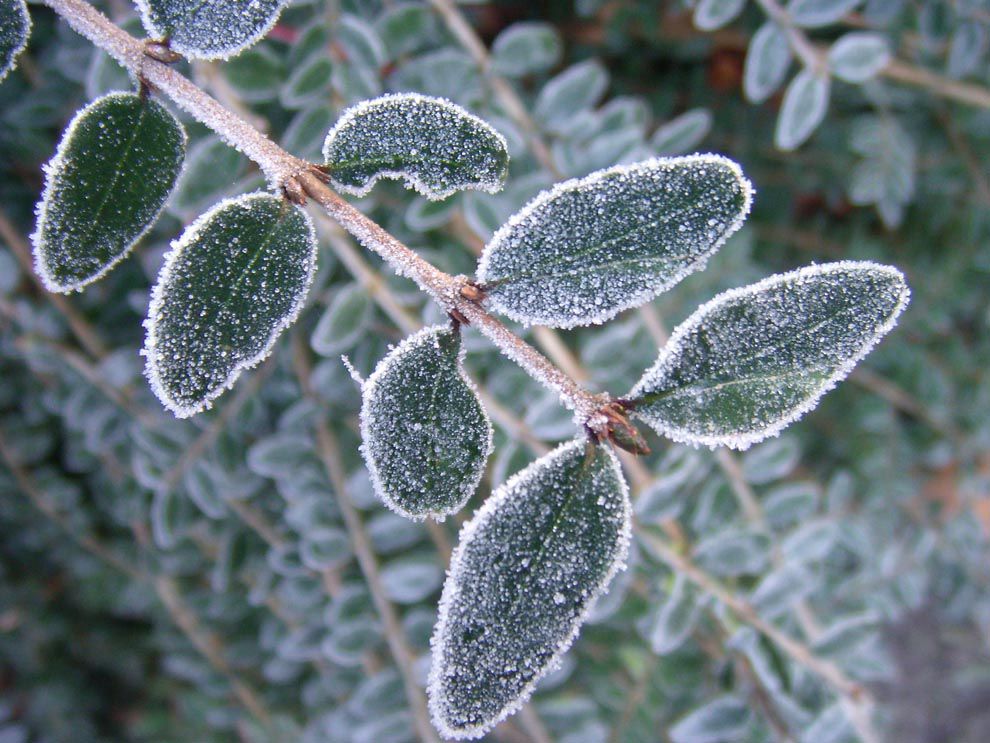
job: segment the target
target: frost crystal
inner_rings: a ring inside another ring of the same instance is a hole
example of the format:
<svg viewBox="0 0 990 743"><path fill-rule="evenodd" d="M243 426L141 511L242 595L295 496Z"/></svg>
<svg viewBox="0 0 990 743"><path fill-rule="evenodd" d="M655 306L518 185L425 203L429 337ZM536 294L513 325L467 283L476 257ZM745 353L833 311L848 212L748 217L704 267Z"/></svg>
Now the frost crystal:
<svg viewBox="0 0 990 743"><path fill-rule="evenodd" d="M391 509L408 518L442 517L459 510L476 490L492 447L492 427L476 391L460 365L461 347L459 333L438 326L425 329L408 338L384 358L364 385L361 415L362 451L376 491Z"/></svg>
<svg viewBox="0 0 990 743"><path fill-rule="evenodd" d="M294 321L303 303L315 269L317 242L312 224L305 212L272 195L257 193L219 203L189 226L167 255L153 293L146 326L146 374L155 394L177 417L184 418L201 411L236 380L242 371L266 358L280 332Z"/></svg>
<svg viewBox="0 0 990 743"><path fill-rule="evenodd" d="M525 702L540 678L555 667L577 633L586 616L625 558L630 532L630 507L627 488L612 450L606 446L593 446L581 438L563 445L521 471L499 488L463 528L440 602L439 619L431 643L433 657L428 690L430 711L443 737L478 738Z"/></svg>
<svg viewBox="0 0 990 743"><path fill-rule="evenodd" d="M144 26L150 37L169 39L171 48L190 58L209 59L227 58L236 54L260 40L274 25L288 0L172 0L136 0Z"/></svg>
<svg viewBox="0 0 990 743"><path fill-rule="evenodd" d="M128 93L115 93L100 98L78 112L69 125L52 160L46 166L46 188L37 207L37 227L32 236L36 270L49 290L59 292L78 290L102 277L127 255L139 238L153 226L175 183L184 161L186 135L179 121L159 103Z"/></svg>
<svg viewBox="0 0 990 743"><path fill-rule="evenodd" d="M581 179L564 182L539 195L498 230L483 253L477 274L494 308L518 322L564 328L604 322L624 310L650 300L696 270L740 227L750 208L752 189L736 163L715 155L694 155L676 158L659 158L600 171Z"/></svg>
<svg viewBox="0 0 990 743"><path fill-rule="evenodd" d="M677 442L743 449L778 432L816 406L820 398L849 372L895 324L910 295L902 274L894 268L869 262L848 261L809 267L770 277L751 286L724 292L701 307L676 329L657 361L629 393L635 415Z"/></svg>
<svg viewBox="0 0 990 743"><path fill-rule="evenodd" d="M2 81L15 66L16 59L26 46L31 28L31 20L26 4L23 0L0 0L0 81Z"/></svg>
<svg viewBox="0 0 990 743"><path fill-rule="evenodd" d="M460 190L475 189L493 193L500 190L507 173L509 155L505 139L487 123L447 100L403 92L363 102L345 112L327 136L323 152L334 185L342 191L361 196L367 194L380 178L404 180L407 185L432 200L443 199Z"/></svg>

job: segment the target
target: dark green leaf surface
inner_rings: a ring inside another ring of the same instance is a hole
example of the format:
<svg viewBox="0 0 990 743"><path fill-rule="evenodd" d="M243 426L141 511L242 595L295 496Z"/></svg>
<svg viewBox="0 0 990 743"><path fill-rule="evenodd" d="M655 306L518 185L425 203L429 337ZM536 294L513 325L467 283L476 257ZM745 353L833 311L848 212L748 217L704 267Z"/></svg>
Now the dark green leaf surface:
<svg viewBox="0 0 990 743"><path fill-rule="evenodd" d="M153 293L146 328L146 373L156 395L178 418L187 417L205 409L247 369L265 358L281 331L294 320L304 300L315 269L317 243L310 219L303 211L272 195L257 193L222 202L190 226L168 254Z"/></svg>
<svg viewBox="0 0 990 743"><path fill-rule="evenodd" d="M500 189L507 173L509 155L504 138L488 124L450 101L413 94L395 94L364 102L348 110L328 134L324 146L324 158L334 185L348 193L365 196L380 178L399 179L429 199L442 199L460 190L473 189L494 193Z"/></svg>
<svg viewBox="0 0 990 743"><path fill-rule="evenodd" d="M680 442L743 449L779 431L816 406L822 395L847 375L861 358L893 327L910 294L900 271L870 262L849 262L813 266L771 277L757 284L723 293L701 307L676 330L655 364L627 396L634 404L634 413L662 434Z"/></svg>
<svg viewBox="0 0 990 743"><path fill-rule="evenodd" d="M76 114L46 170L46 189L37 209L38 225L32 237L37 271L51 291L66 292L80 289L101 277L126 256L138 239L154 224L177 179L184 158L186 137L180 122L158 102L129 93L114 93L99 99Z"/></svg>
<svg viewBox="0 0 990 743"><path fill-rule="evenodd" d="M190 58L213 59L230 57L260 40L275 23L288 0L137 0L143 23L149 35L155 38L169 38L171 48Z"/></svg>
<svg viewBox="0 0 990 743"><path fill-rule="evenodd" d="M751 187L736 163L713 154L674 158L660 158L600 171L581 179L564 182L538 196L499 229L484 250L477 273L495 309L519 322L565 328L604 322L623 310L647 302L699 268L743 222L751 204Z"/></svg>
<svg viewBox="0 0 990 743"><path fill-rule="evenodd" d="M530 465L497 490L463 529L441 600L440 617L431 643L433 656L428 693L433 722L444 737L477 738L526 701L539 679L555 666L576 635L588 611L626 557L630 526L630 507L627 488L612 450L606 446L593 446L581 438L563 445Z"/></svg>
<svg viewBox="0 0 990 743"><path fill-rule="evenodd" d="M24 0L0 0L0 81L2 81L15 66L16 58L27 44L31 26L30 16Z"/></svg>
<svg viewBox="0 0 990 743"><path fill-rule="evenodd" d="M363 387L361 416L362 450L376 491L390 508L409 518L442 517L460 509L476 489L492 447L492 427L476 392L460 363L461 344L459 334L442 327L430 327L408 338L383 359Z"/></svg>

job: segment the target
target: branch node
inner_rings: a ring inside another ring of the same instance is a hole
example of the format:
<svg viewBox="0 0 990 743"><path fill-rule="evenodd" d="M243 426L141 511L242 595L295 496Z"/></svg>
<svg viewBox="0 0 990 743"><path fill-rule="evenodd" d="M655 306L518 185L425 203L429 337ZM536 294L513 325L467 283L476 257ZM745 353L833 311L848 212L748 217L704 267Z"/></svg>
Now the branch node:
<svg viewBox="0 0 990 743"><path fill-rule="evenodd" d="M293 176L286 179L282 184L281 189L284 197L290 202L299 206L305 206L308 200L308 196L305 190L296 177Z"/></svg>
<svg viewBox="0 0 990 743"><path fill-rule="evenodd" d="M170 48L168 38L159 40L149 39L144 42L144 55L154 60L164 64L173 64L183 59L182 55Z"/></svg>
<svg viewBox="0 0 990 743"><path fill-rule="evenodd" d="M465 299L474 303L479 303L484 300L486 293L482 286L469 279L460 285L459 292L460 296Z"/></svg>

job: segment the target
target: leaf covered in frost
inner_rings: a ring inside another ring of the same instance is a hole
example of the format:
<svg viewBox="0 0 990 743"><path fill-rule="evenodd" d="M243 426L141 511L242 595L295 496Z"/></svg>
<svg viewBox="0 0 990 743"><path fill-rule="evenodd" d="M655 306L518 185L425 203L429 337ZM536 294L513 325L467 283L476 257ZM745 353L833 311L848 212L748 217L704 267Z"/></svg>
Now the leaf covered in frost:
<svg viewBox="0 0 990 743"><path fill-rule="evenodd" d="M595 172L584 178L563 182L537 196L497 231L483 252L477 275L495 309L519 322L565 328L604 322L623 310L650 300L696 270L739 228L750 208L752 189L736 163L716 155L695 155L676 158L657 158Z"/></svg>
<svg viewBox="0 0 990 743"><path fill-rule="evenodd" d="M827 111L830 95L830 76L805 68L798 73L786 88L777 121L774 138L776 147L783 151L792 151L805 142L814 132L822 122Z"/></svg>
<svg viewBox="0 0 990 743"><path fill-rule="evenodd" d="M473 189L493 193L500 190L507 173L509 155L505 138L487 123L448 100L407 93L384 96L361 103L345 112L326 137L323 152L326 167L335 186L348 193L365 196L380 178L404 180L407 185L432 200L443 199L460 190Z"/></svg>
<svg viewBox="0 0 990 743"><path fill-rule="evenodd" d="M150 36L169 40L171 48L189 58L208 59L228 58L254 44L264 36L275 23L288 0L189 0L137 0L143 25Z"/></svg>
<svg viewBox="0 0 990 743"><path fill-rule="evenodd" d="M894 268L869 262L848 261L807 267L771 277L750 286L724 292L701 307L676 329L655 363L628 395L635 415L674 441L742 449L775 434L816 406L821 396L847 375L896 322L910 295L902 274Z"/></svg>
<svg viewBox="0 0 990 743"><path fill-rule="evenodd" d="M31 20L26 4L23 0L0 0L0 81L2 81L15 66L16 59L26 46L31 28Z"/></svg>
<svg viewBox="0 0 990 743"><path fill-rule="evenodd" d="M293 322L303 303L315 269L317 245L312 223L304 211L268 194L256 193L221 202L194 222L173 245L166 258L153 291L146 327L146 374L156 395L177 417L184 418L203 410L238 378L242 371L265 359L281 331Z"/></svg>
<svg viewBox="0 0 990 743"><path fill-rule="evenodd" d="M479 737L526 701L539 679L552 669L572 642L592 605L622 564L627 551L630 529L630 503L617 460L609 446L592 446L582 439L565 444L533 463L496 490L462 531L441 599L439 619L431 643L433 657L428 692L433 721L443 736L458 738Z"/></svg>
<svg viewBox="0 0 990 743"><path fill-rule="evenodd" d="M441 517L459 510L474 492L483 473L492 445L492 427L476 391L462 369L460 334L449 329L437 326L425 329L406 339L380 362L363 387L361 417L362 451L377 493L391 509L409 518Z"/></svg>
<svg viewBox="0 0 990 743"><path fill-rule="evenodd" d="M36 269L48 290L60 292L78 290L102 277L129 253L136 242L155 222L176 181L184 160L186 137L181 124L160 103L129 93L113 93L97 100L78 112L70 123L52 160L46 165L46 188L37 208L37 226L32 236Z"/></svg>
<svg viewBox="0 0 990 743"><path fill-rule="evenodd" d="M754 103L761 103L771 96L782 84L791 65L793 56L786 32L781 26L772 21L767 21L755 33L749 45L744 65L743 89L748 100Z"/></svg>

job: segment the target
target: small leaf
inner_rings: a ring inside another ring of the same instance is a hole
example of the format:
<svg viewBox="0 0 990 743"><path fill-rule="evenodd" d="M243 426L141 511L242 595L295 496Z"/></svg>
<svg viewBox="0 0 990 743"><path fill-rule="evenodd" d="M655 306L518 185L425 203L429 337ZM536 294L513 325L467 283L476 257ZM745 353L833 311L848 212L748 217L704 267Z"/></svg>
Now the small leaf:
<svg viewBox="0 0 990 743"><path fill-rule="evenodd" d="M704 108L697 108L685 112L658 128L651 138L651 144L655 152L661 155L677 155L692 152L708 134L711 130L713 117L710 111Z"/></svg>
<svg viewBox="0 0 990 743"><path fill-rule="evenodd" d="M830 78L826 75L820 75L808 69L804 69L795 76L786 89L777 122L775 133L775 145L784 152L794 150L807 140L823 120L828 106L830 91Z"/></svg>
<svg viewBox="0 0 990 743"><path fill-rule="evenodd" d="M954 78L964 77L977 71L987 51L990 40L985 26L982 22L972 21L965 21L960 23L952 35L947 62L947 73Z"/></svg>
<svg viewBox="0 0 990 743"><path fill-rule="evenodd" d="M444 737L478 738L526 701L538 681L556 665L575 637L585 617L626 557L630 532L630 507L627 488L612 450L606 446L592 446L582 439L565 444L533 463L496 490L462 531L441 599L439 619L431 643L433 655L428 691L433 722Z"/></svg>
<svg viewBox="0 0 990 743"><path fill-rule="evenodd" d="M327 136L322 153L335 186L348 193L365 196L380 178L400 179L427 198L438 200L464 189L475 189L493 193L500 189L507 174L508 154L505 139L488 124L450 101L413 94L394 94L361 103L346 112Z"/></svg>
<svg viewBox="0 0 990 743"><path fill-rule="evenodd" d="M16 59L26 46L31 31L31 18L24 0L0 0L0 82L16 67Z"/></svg>
<svg viewBox="0 0 990 743"><path fill-rule="evenodd" d="M791 20L797 25L806 28L814 28L830 25L838 21L861 4L863 0L792 0L788 5L787 10Z"/></svg>
<svg viewBox="0 0 990 743"><path fill-rule="evenodd" d="M727 695L716 698L701 708L695 710L682 719L667 732L672 743L721 743L725 741L734 741L742 739L751 717L749 707L744 701L733 695Z"/></svg>
<svg viewBox="0 0 990 743"><path fill-rule="evenodd" d="M439 326L425 329L407 339L382 360L364 386L361 416L362 451L376 491L389 508L408 518L442 517L460 509L477 488L492 446L492 428L476 391L460 365L461 345L459 334Z"/></svg>
<svg viewBox="0 0 990 743"><path fill-rule="evenodd" d="M816 406L820 398L849 372L895 324L910 295L901 273L894 268L873 263L848 261L809 267L771 277L750 286L722 293L696 311L677 328L655 364L628 394L635 415L677 442L743 449L778 432Z"/></svg>
<svg viewBox="0 0 990 743"><path fill-rule="evenodd" d="M191 59L227 59L257 42L272 28L288 0L214 0L207 2L200 0L136 0L143 24L150 37L168 40L171 48Z"/></svg>
<svg viewBox="0 0 990 743"><path fill-rule="evenodd" d="M734 20L742 11L746 4L746 0L700 0L694 10L693 21L697 29L704 31L713 31L722 27Z"/></svg>
<svg viewBox="0 0 990 743"><path fill-rule="evenodd" d="M70 123L51 162L46 166L46 188L37 209L37 228L32 236L36 269L50 291L67 292L80 289L102 277L129 253L136 242L155 222L178 177L184 159L186 136L181 124L160 103L129 93L113 93L97 100L77 113Z"/></svg>
<svg viewBox="0 0 990 743"><path fill-rule="evenodd" d="M860 84L872 78L886 66L892 56L886 38L878 34L866 32L851 32L844 35L833 44L828 53L829 68L835 76L849 83Z"/></svg>
<svg viewBox="0 0 990 743"><path fill-rule="evenodd" d="M750 42L745 61L743 87L747 99L754 103L761 103L774 94L783 82L790 67L793 56L785 30L777 24L768 20L757 31Z"/></svg>
<svg viewBox="0 0 990 743"><path fill-rule="evenodd" d="M651 648L657 655L667 655L678 649L686 640L694 628L700 613L700 606L690 583L684 575L677 574L671 591L661 605L657 617L649 632Z"/></svg>
<svg viewBox="0 0 990 743"><path fill-rule="evenodd" d="M499 229L484 250L477 272L494 308L518 322L564 328L604 322L625 309L644 303L679 282L684 276L703 267L708 258L739 228L751 204L751 187L736 163L715 155L697 155L679 158L659 158L599 171L581 179L564 182L539 195Z"/></svg>
<svg viewBox="0 0 990 743"><path fill-rule="evenodd" d="M521 76L546 70L557 64L562 56L563 46L559 33L552 24L540 22L519 22L511 25L499 34L492 45L492 69L501 75L512 76Z"/></svg>
<svg viewBox="0 0 990 743"><path fill-rule="evenodd" d="M366 290L360 284L354 283L342 288L336 295L330 305L321 317L311 337L311 345L314 351L323 356L335 357L354 346L365 332L373 317L374 306Z"/></svg>
<svg viewBox="0 0 990 743"><path fill-rule="evenodd" d="M266 358L279 334L294 321L303 303L315 269L317 245L312 223L304 211L268 194L256 193L221 202L190 225L168 253L153 291L146 327L146 374L156 395L177 417L186 418L205 409L247 369Z"/></svg>
<svg viewBox="0 0 990 743"><path fill-rule="evenodd" d="M534 118L550 132L558 133L570 123L576 114L595 105L604 94L608 85L608 74L603 66L597 60L588 60L571 66L547 82L541 90L534 105Z"/></svg>

